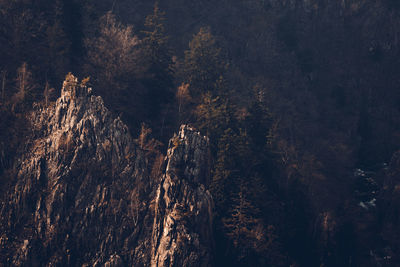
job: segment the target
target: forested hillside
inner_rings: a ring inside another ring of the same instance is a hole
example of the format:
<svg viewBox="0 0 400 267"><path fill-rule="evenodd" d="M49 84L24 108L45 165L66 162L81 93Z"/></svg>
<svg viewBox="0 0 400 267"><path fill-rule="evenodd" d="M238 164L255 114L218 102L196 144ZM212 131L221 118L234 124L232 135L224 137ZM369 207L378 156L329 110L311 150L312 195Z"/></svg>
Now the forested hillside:
<svg viewBox="0 0 400 267"><path fill-rule="evenodd" d="M167 0L161 1L129 0L0 0L0 200L4 204L17 176L18 157L29 147L26 142L32 128L29 114L39 107L44 109L54 107L66 74L78 76L83 86L92 87L95 95L101 96L106 107L123 121L146 154L150 180L162 164L169 140L181 124L189 124L209 139L207 178L210 182L205 184L213 197L213 265L219 266L400 266L400 228L399 223L400 201L400 83L400 2L396 0ZM10 262L0 257L5 265Z"/></svg>

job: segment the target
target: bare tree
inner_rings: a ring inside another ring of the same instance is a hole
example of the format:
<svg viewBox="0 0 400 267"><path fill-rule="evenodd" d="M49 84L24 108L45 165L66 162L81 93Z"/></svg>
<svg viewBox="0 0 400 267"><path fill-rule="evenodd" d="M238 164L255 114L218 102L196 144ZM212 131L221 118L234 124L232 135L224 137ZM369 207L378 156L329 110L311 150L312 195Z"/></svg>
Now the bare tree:
<svg viewBox="0 0 400 267"><path fill-rule="evenodd" d="M118 22L113 14L109 12L101 18L100 30L98 37L85 40L88 51L88 62L89 60L88 70L97 80L99 84L109 89L110 85L115 89L120 89L119 78L130 74L133 72L136 47L139 42L138 38L133 34L132 26L126 26Z"/></svg>

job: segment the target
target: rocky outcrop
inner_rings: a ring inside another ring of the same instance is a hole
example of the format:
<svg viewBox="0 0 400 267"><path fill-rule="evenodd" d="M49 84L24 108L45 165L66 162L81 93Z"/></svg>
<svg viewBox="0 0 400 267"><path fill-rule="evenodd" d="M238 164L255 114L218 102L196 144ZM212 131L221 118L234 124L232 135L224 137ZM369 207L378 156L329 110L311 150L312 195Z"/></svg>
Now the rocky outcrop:
<svg viewBox="0 0 400 267"><path fill-rule="evenodd" d="M53 106L38 108L31 115L32 134L23 145L25 150L14 163L15 177L1 207L0 264L20 266L150 266L204 266L210 264L212 243L211 228L212 199L205 187L207 182L206 175L207 140L189 127L183 126L177 136L171 140L161 184L152 185L148 173L148 161L145 154L130 135L126 125L106 109L101 98L91 94L91 89L81 83L72 75L68 75L59 98Z"/></svg>
<svg viewBox="0 0 400 267"><path fill-rule="evenodd" d="M207 170L208 140L188 126L182 126L178 134L171 139L167 155L166 172L157 191L154 227L152 240L154 245L152 253L151 266L210 266L212 258L212 199L210 194L204 186L207 182Z"/></svg>

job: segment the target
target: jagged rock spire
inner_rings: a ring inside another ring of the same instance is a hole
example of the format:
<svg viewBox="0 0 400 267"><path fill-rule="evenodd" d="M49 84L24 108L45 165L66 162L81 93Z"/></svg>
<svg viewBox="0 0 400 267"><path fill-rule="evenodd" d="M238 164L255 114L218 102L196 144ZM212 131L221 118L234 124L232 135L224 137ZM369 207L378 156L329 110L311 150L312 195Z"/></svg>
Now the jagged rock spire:
<svg viewBox="0 0 400 267"><path fill-rule="evenodd" d="M32 134L20 145L26 148L18 157L14 169L18 170L8 191L7 200L0 209L0 259L2 264L17 266L71 266L168 266L203 266L210 265L212 246L211 224L212 200L204 185L207 181L207 159L208 140L188 126L182 126L178 135L171 140L166 159L166 169L160 184L150 183L146 156L130 135L127 127L119 118L112 115L104 105L102 98L91 94L91 90L70 73L64 82L61 94L54 105L36 110L31 116Z"/></svg>
<svg viewBox="0 0 400 267"><path fill-rule="evenodd" d="M204 185L207 181L207 171L208 139L202 136L192 128L186 125L182 125L178 134L173 137L169 143L166 170L160 185L157 191L155 217L153 232L153 244L151 266L212 266L213 253L212 228L212 215L213 203L211 195Z"/></svg>

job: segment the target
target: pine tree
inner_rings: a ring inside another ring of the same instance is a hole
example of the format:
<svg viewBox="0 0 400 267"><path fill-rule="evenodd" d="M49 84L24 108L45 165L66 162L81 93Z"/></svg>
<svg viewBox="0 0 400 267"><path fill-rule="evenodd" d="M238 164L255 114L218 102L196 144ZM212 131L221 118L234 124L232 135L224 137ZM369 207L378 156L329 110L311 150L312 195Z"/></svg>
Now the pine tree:
<svg viewBox="0 0 400 267"><path fill-rule="evenodd" d="M223 131L218 140L218 149L216 155L216 161L211 186L211 190L215 199L217 212L220 212L220 215L224 215L226 211L225 207L230 201L230 196L238 190L239 186L243 186L243 177L250 177L251 173L252 154L251 154L248 137L245 132L239 129L239 133L236 133L232 128L228 128Z"/></svg>
<svg viewBox="0 0 400 267"><path fill-rule="evenodd" d="M206 92L202 97L202 99L195 111L196 117L196 125L203 133L209 137L212 143L211 145L213 151L216 147L217 140L221 137L226 129L229 128L229 125L233 119L232 108L228 101L218 96L214 97L211 92Z"/></svg>
<svg viewBox="0 0 400 267"><path fill-rule="evenodd" d="M72 71L77 72L81 72L81 65L79 64L84 54L84 48L83 17L89 14L83 14L84 9L85 1L77 0L67 0L69 1L62 0L62 25L63 33L68 41L68 46L71 63L70 67Z"/></svg>
<svg viewBox="0 0 400 267"><path fill-rule="evenodd" d="M247 196L245 186L241 186L238 193L233 199L234 204L230 210L230 213L228 217L223 219L224 226L226 234L233 244L237 252L238 252L237 257L239 261L247 257L251 254L251 251L255 249L257 238L261 239L264 232L262 228L261 220L256 217L258 210L250 201ZM256 230L261 226L261 230ZM254 236L257 232L259 236Z"/></svg>
<svg viewBox="0 0 400 267"><path fill-rule="evenodd" d="M140 56L138 59L138 65L142 67L139 73L141 72L142 80L147 90L147 94L145 100L151 108L148 115L153 118L159 114L162 105L172 102L173 98L173 94L172 89L174 85L174 72L172 66L172 58L168 44L168 37L165 30L165 12L160 10L158 2L156 2L154 6L153 13L147 16L145 22L146 31L143 31L144 36L141 43Z"/></svg>
<svg viewBox="0 0 400 267"><path fill-rule="evenodd" d="M47 78L52 82L57 82L61 80L67 71L67 70L70 65L69 59L70 55L70 50L71 42L68 38L65 32L63 25L64 6L61 0L54 1L54 7L50 16L50 22L47 26L45 33L46 45L44 53L46 54L46 73L48 73Z"/></svg>
<svg viewBox="0 0 400 267"><path fill-rule="evenodd" d="M235 144L231 141L234 137L234 132L230 128L225 130L223 134L218 141L218 149L216 157L216 161L215 166L213 171L212 180L210 187L215 203L217 215L222 217L226 211L226 207L229 201L229 197L232 192L232 188L235 188L235 178L237 177L238 171L236 167L232 158L234 155L234 149Z"/></svg>
<svg viewBox="0 0 400 267"><path fill-rule="evenodd" d="M218 93L221 91L219 87L227 65L222 55L221 49L218 45L216 39L212 34L209 28L201 28L197 34L193 36L193 38L189 44L189 50L185 51L185 58L182 71L183 72L182 77L183 81L190 85L190 90L195 98L197 98L207 91Z"/></svg>
<svg viewBox="0 0 400 267"><path fill-rule="evenodd" d="M32 61L41 54L37 51L41 48L38 44L37 39L42 36L42 26L46 23L39 12L35 12L34 7L30 1L24 3L21 1L3 1L0 6L0 39L2 51L0 58L2 62L7 62L7 66L10 70L18 67L19 64L23 61Z"/></svg>
<svg viewBox="0 0 400 267"><path fill-rule="evenodd" d="M142 32L146 35L143 39L144 42L150 44L152 49L155 51L152 52L157 52L156 49L161 49L163 45L167 44L168 40L168 36L166 36L165 25L164 27L165 19L165 12L161 11L159 7L159 3L156 2L153 9L153 13L147 16L145 20L145 26L147 30ZM155 56L157 55L152 55Z"/></svg>
<svg viewBox="0 0 400 267"><path fill-rule="evenodd" d="M249 106L247 115L243 122L243 127L245 130L250 144L250 148L253 154L252 167L254 172L258 172L263 177L270 176L270 172L271 170L269 165L271 165L273 156L270 150L271 148L270 144L272 138L271 133L274 120L265 102L263 90L258 87L255 87L255 94L253 98L254 100Z"/></svg>

